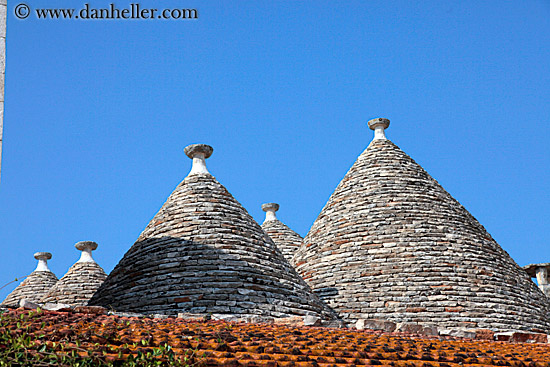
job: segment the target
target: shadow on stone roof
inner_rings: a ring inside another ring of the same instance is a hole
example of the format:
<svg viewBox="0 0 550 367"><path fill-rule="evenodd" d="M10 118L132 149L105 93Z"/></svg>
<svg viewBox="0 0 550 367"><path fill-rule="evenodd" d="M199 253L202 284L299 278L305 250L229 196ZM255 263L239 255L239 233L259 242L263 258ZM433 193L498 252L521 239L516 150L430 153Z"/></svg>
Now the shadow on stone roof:
<svg viewBox="0 0 550 367"><path fill-rule="evenodd" d="M111 307L118 311L147 313L174 314L181 312L204 313L220 313L240 315L258 315L274 317L298 316L307 314L325 319L332 319L336 316L311 290L261 228L236 199L206 170L205 159L212 154L212 148L206 145L198 144L186 147L185 152L193 161L191 172L175 189L91 300L89 304Z"/></svg>
<svg viewBox="0 0 550 367"><path fill-rule="evenodd" d="M331 318L329 312L321 307L318 300L304 282L297 282L298 276L292 266L282 259L279 251L272 245L266 248L232 251L228 248L220 247L168 236L150 238L136 242L111 273L108 280L100 288L89 304L99 305L119 311L147 313L171 314L175 315L180 312L199 313L211 313L281 317L310 314L315 315L323 314L325 318Z"/></svg>

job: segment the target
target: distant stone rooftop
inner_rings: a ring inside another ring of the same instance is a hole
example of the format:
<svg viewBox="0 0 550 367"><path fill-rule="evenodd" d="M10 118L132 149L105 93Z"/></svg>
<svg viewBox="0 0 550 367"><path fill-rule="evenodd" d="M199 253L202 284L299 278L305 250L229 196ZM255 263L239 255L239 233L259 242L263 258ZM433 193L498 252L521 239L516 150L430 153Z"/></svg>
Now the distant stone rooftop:
<svg viewBox="0 0 550 367"><path fill-rule="evenodd" d="M67 272L44 296L39 303L51 303L64 304L72 306L85 306L96 291L106 278L107 276L103 269L96 263L92 256L91 252L98 247L97 243L90 241L84 241L76 243L75 247L82 252L80 258Z"/></svg>
<svg viewBox="0 0 550 367"><path fill-rule="evenodd" d="M291 229L277 218L275 213L279 210L279 205L275 203L266 203L262 205L262 210L266 212L265 220L261 226L263 229L273 241L282 253L285 258L290 262L295 252L300 246L302 243L302 237Z"/></svg>
<svg viewBox="0 0 550 367"><path fill-rule="evenodd" d="M21 299L26 299L32 302L38 303L51 287L55 285L58 279L52 271L48 268L47 261L52 258L52 254L47 252L38 252L34 254L34 258L38 260L37 268L18 286L10 293L2 303L3 306L18 307Z"/></svg>

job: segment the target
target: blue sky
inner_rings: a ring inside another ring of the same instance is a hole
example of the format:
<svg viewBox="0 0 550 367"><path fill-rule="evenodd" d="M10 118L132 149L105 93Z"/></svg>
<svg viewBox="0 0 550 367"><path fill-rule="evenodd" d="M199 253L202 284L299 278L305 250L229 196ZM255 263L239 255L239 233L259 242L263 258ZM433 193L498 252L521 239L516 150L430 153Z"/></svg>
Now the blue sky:
<svg viewBox="0 0 550 367"><path fill-rule="evenodd" d="M35 269L34 251L52 251L50 267L60 278L80 256L73 243L86 239L100 243L93 256L109 273L192 166L182 149L193 142L213 145L214 153L207 163L210 170L260 224L265 216L260 207L263 202L279 202L279 219L304 236L340 180L373 137L365 122L377 116L392 120L386 136L418 162L484 225L496 240L520 265L550 261L549 231L550 183L550 2L543 0L517 1L348 1L344 2L250 1L185 1L141 2L141 7L198 9L198 20L38 20L33 14L23 21L13 16L17 1L8 4L4 135L0 195L0 286ZM83 7L86 1L27 1L30 8ZM109 2L89 2L92 7L108 7ZM0 290L2 300L16 283ZM118 8L128 7L130 2L115 2Z"/></svg>

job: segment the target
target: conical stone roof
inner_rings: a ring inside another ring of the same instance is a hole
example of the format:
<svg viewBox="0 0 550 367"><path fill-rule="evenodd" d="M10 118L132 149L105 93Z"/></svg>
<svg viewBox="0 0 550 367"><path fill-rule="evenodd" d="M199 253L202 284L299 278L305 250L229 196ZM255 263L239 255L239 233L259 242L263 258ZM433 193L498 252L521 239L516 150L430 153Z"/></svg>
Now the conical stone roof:
<svg viewBox="0 0 550 367"><path fill-rule="evenodd" d="M133 245L116 266L89 304L111 307L118 311L175 315L180 312L244 315L259 315L267 317L281 317L310 315L333 318L335 314L320 301L285 259L272 241L241 205L206 169L205 160L213 153L210 146L197 144L186 147L185 152L193 161L191 172L176 188Z"/></svg>
<svg viewBox="0 0 550 367"><path fill-rule="evenodd" d="M396 322L406 322L436 325L443 328L488 328L496 331L523 330L550 332L548 302L529 277L496 242L475 218L417 163L384 136L384 129L390 124L388 119L375 119L368 123L375 132L375 138L349 170L332 195L314 223L293 260L297 270L320 297L349 324L358 319L384 319Z"/></svg>
<svg viewBox="0 0 550 367"><path fill-rule="evenodd" d="M52 254L48 252L38 252L33 255L38 261L37 268L18 286L10 293L2 303L3 306L19 307L19 301L24 299L37 304L41 299L56 283L58 279L52 271L47 267L47 260L52 259Z"/></svg>
<svg viewBox="0 0 550 367"><path fill-rule="evenodd" d="M55 285L46 294L41 301L43 303L55 303L66 304L72 306L86 306L89 300L106 278L107 276L103 269L96 263L90 252L97 248L97 243L90 241L82 241L75 244L75 247L82 252L80 258Z"/></svg>
<svg viewBox="0 0 550 367"><path fill-rule="evenodd" d="M302 243L303 238L297 233L291 229L277 218L275 212L279 210L279 205L275 203L267 203L262 205L262 209L266 212L266 217L261 227L273 241L280 250L285 258L289 261L291 260L295 252L300 246Z"/></svg>

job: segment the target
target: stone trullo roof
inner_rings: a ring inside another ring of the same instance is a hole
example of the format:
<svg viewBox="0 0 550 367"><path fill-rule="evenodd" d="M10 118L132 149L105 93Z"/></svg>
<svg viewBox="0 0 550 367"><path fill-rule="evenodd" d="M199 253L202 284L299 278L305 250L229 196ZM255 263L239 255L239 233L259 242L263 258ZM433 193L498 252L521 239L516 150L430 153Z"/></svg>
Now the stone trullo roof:
<svg viewBox="0 0 550 367"><path fill-rule="evenodd" d="M299 234L295 232L277 218L275 212L279 210L279 205L275 203L267 203L262 205L262 210L266 212L266 217L261 227L273 241L280 250L285 258L290 262L295 252L302 243L303 238Z"/></svg>
<svg viewBox="0 0 550 367"><path fill-rule="evenodd" d="M549 307L546 298L528 276L496 242L478 221L419 165L384 136L384 129L390 124L388 119L369 120L369 127L375 131L375 138L352 166L334 192L314 223L293 260L297 270L320 297L349 324L359 319L384 319L395 322L414 322L452 329L465 328L487 328L495 331L524 330L550 332Z"/></svg>
<svg viewBox="0 0 550 367"><path fill-rule="evenodd" d="M206 169L205 160L212 154L212 147L205 145L197 144L186 147L185 152L193 161L191 172L176 188L133 245L120 261L88 304L111 307L118 311L175 315L180 312L244 315L259 315L267 317L283 317L309 314L314 316L335 317L333 313L318 299L285 259L272 241L241 205Z"/></svg>
<svg viewBox="0 0 550 367"><path fill-rule="evenodd" d="M2 303L3 306L19 307L19 301L25 299L34 303L38 303L45 293L55 285L58 279L52 271L47 267L47 260L52 259L52 254L48 252L38 252L34 254L34 258L38 260L37 268L18 286L10 293Z"/></svg>
<svg viewBox="0 0 550 367"><path fill-rule="evenodd" d="M72 306L85 306L89 300L106 278L107 276L103 269L96 263L90 252L97 248L97 243L90 241L82 241L75 244L75 247L82 252L80 258L41 300L42 303L55 303L66 304Z"/></svg>

